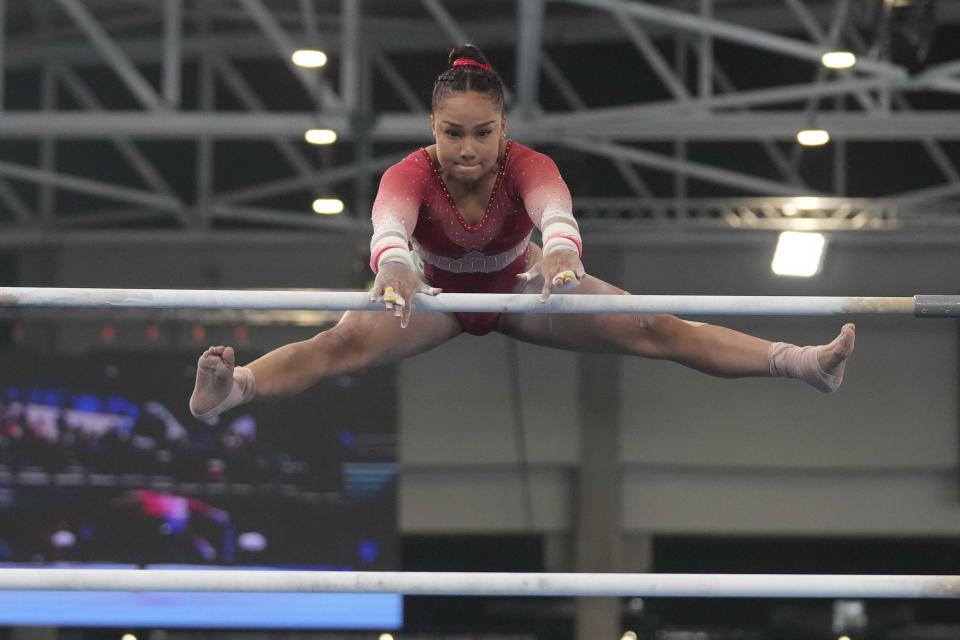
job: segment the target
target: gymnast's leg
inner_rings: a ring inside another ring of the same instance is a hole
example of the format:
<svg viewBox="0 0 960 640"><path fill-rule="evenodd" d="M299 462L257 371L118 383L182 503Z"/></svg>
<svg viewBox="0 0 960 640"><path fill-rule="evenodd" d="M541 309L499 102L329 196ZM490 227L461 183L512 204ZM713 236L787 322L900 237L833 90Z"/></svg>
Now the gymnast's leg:
<svg viewBox="0 0 960 640"><path fill-rule="evenodd" d="M235 365L235 354L232 347L215 346L206 350L199 360L195 388L190 401L191 412L199 418L209 418L255 398L273 398L290 396L305 390L325 378L349 373L368 367L396 362L439 345L459 334L461 330L452 314L432 313L418 313L408 327L401 328L398 318L386 311L366 312L351 311L346 313L336 326L309 339L280 347L243 367Z"/></svg>
<svg viewBox="0 0 960 640"><path fill-rule="evenodd" d="M497 328L503 334L528 342L576 351L605 352L671 360L714 376L730 378L753 376L797 377L822 392L833 392L842 382L846 361L854 349L855 327L851 324L844 325L839 335L827 345L800 347L784 343L774 343L720 326L685 321L670 315L582 314L503 314ZM625 294L622 290L588 274L578 287L560 295ZM543 282L530 282L519 288L526 293L539 293Z"/></svg>

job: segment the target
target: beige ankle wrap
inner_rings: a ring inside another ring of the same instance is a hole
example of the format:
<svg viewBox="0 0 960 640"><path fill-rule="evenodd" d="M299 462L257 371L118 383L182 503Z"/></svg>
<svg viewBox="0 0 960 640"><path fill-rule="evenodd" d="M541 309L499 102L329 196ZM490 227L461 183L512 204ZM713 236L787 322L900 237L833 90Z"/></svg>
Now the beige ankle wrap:
<svg viewBox="0 0 960 640"><path fill-rule="evenodd" d="M202 414L192 413L197 419L206 420L212 418L234 407L251 401L256 396L256 382L253 372L248 368L241 366L236 366L233 371L233 385L227 397L217 406Z"/></svg>
<svg viewBox="0 0 960 640"><path fill-rule="evenodd" d="M841 363L833 374L828 374L821 368L818 358L818 353L826 346L811 346L799 347L788 343L776 342L771 344L768 353L770 371L771 377L783 377L799 379L820 391L826 393L832 393L839 387L842 381L846 362Z"/></svg>

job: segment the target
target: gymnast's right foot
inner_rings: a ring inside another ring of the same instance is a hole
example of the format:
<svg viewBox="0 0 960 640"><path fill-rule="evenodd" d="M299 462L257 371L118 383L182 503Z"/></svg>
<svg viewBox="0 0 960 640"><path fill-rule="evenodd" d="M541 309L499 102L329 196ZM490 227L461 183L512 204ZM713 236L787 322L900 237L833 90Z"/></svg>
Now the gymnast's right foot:
<svg viewBox="0 0 960 640"><path fill-rule="evenodd" d="M201 356L198 361L195 387L189 403L190 411L195 417L202 418L212 417L226 408L220 409L231 394L234 384L235 354L233 347L215 346L207 349Z"/></svg>

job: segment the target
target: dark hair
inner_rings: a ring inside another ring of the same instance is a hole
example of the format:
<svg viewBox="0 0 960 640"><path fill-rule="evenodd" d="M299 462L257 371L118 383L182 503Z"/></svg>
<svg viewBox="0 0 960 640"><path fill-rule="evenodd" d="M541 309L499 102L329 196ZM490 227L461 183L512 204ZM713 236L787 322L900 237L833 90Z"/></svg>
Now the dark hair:
<svg viewBox="0 0 960 640"><path fill-rule="evenodd" d="M473 45L465 44L452 49L448 56L448 68L439 75L435 82L432 95L432 109L436 109L443 100L452 95L472 91L480 93L492 100L502 109L504 105L504 89L502 80L496 72L489 66L489 62L480 49ZM453 65L458 61L468 60L479 64L465 64ZM479 67L486 64L487 68Z"/></svg>

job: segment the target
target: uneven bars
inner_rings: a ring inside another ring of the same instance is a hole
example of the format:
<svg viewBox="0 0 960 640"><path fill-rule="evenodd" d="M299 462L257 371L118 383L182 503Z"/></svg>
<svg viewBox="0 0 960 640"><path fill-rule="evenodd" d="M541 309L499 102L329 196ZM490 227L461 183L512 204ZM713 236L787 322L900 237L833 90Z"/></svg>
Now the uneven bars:
<svg viewBox="0 0 960 640"><path fill-rule="evenodd" d="M862 314L913 315L917 317L960 317L960 295L920 295L909 297L748 296L600 295L577 295L555 294L544 304L536 294L443 293L437 296L416 293L414 308L423 311L454 312L542 313L557 314L584 313L666 313L684 315L750 315L817 316ZM371 302L367 292L347 291L279 291L56 288L0 287L0 307L16 308L31 307L87 308L224 309L316 310L320 311L383 310L383 302Z"/></svg>
<svg viewBox="0 0 960 640"><path fill-rule="evenodd" d="M111 591L265 592L394 593L413 595L476 596L729 597L779 598L960 598L960 576L761 574L639 574L553 573L285 571L261 570L182 570L2 568L0 572L0 590Z"/></svg>

